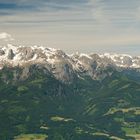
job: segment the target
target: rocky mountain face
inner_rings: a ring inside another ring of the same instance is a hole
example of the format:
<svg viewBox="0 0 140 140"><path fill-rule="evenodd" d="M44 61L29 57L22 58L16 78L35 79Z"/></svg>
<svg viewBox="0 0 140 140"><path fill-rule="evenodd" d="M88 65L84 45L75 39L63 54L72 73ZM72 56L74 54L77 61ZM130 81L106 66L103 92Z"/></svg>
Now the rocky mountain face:
<svg viewBox="0 0 140 140"><path fill-rule="evenodd" d="M14 46L10 44L7 45L0 48L0 69L3 69L4 67L17 68L17 67L22 69L22 72L20 72L14 71L14 79L26 79L35 69L31 68L33 67L37 69L42 69L44 73L45 72L52 74L55 78L63 82L69 83L71 82L77 77L81 78L86 75L91 77L92 79L97 80L101 80L105 78L106 76L110 76L112 73L113 69L118 70L116 71L132 70L139 71L140 67L140 58L139 56L135 57L129 56L131 55L119 54L93 54L95 53L87 54L83 54L77 53L69 55L65 53L61 50L54 49L41 46L32 46L28 47L22 46Z"/></svg>

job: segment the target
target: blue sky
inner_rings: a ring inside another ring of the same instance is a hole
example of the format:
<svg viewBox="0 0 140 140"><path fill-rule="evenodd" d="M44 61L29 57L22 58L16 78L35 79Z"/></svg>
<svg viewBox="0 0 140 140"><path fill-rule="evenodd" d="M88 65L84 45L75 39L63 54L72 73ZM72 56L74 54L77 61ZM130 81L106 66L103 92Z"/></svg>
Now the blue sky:
<svg viewBox="0 0 140 140"><path fill-rule="evenodd" d="M87 52L108 52L127 53L135 55L140 55L140 0L0 0L0 44L4 44L9 43L18 44L33 45L35 44L40 45L44 45L50 47L62 49L69 53L76 51ZM5 34L2 33L6 33L9 39L7 39ZM5 35L4 37L1 35Z"/></svg>

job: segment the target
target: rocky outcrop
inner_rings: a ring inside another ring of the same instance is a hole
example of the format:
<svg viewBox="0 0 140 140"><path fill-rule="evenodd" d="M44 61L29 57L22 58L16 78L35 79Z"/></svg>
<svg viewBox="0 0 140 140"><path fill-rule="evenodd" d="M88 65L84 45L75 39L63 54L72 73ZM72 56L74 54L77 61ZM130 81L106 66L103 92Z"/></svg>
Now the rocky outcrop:
<svg viewBox="0 0 140 140"><path fill-rule="evenodd" d="M9 49L7 57L8 59L12 60L14 56L13 50L11 49Z"/></svg>

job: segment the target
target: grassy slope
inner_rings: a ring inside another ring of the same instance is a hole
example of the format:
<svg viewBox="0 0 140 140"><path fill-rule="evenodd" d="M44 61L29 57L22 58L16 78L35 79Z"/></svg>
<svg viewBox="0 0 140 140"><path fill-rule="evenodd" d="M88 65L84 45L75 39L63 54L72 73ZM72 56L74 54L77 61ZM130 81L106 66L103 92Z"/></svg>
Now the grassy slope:
<svg viewBox="0 0 140 140"><path fill-rule="evenodd" d="M117 73L101 82L93 81L89 77L85 77L85 80L80 80L75 81L72 85L66 85L61 83L53 78L54 77L44 76L41 71L36 71L29 79L23 82L19 82L15 84L12 80L7 84L3 83L1 79L0 84L0 139L5 140L13 139L16 136L20 135L18 140L22 140L22 138L20 139L21 134L31 134L29 135L23 135L27 140L30 135L34 137L38 134L41 134L43 136L48 136L47 140L90 140L97 139L95 140L122 139L133 139L132 137L128 137L125 135L133 135L140 134L140 101L140 83L127 78L127 77ZM12 74L5 70L0 72L1 78L4 74L8 74L10 79L12 79Z"/></svg>

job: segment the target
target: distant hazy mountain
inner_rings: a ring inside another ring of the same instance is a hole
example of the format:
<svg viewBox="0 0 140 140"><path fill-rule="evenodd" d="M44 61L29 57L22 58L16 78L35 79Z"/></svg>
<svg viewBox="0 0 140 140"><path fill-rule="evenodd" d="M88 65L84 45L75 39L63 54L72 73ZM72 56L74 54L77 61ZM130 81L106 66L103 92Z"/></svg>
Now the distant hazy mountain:
<svg viewBox="0 0 140 140"><path fill-rule="evenodd" d="M140 139L140 57L134 57L123 54L84 54L76 53L69 55L60 50L38 46L33 46L29 47L8 45L0 48L0 140L46 140L117 140L122 139L127 140Z"/></svg>

